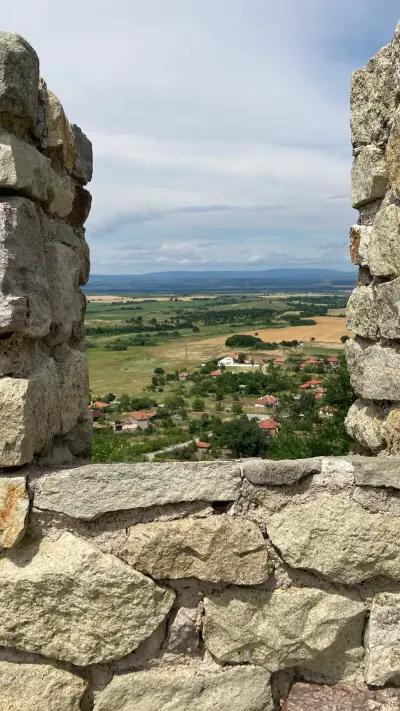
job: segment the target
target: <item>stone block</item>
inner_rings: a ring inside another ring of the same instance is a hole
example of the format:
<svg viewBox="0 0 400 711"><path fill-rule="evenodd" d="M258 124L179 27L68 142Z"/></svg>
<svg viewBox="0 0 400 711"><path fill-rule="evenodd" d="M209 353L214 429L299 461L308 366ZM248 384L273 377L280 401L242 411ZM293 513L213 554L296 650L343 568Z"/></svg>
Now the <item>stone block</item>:
<svg viewBox="0 0 400 711"><path fill-rule="evenodd" d="M400 340L400 277L390 281L375 285L375 298L377 315L378 327L382 338L389 339Z"/></svg>
<svg viewBox="0 0 400 711"><path fill-rule="evenodd" d="M38 711L44 709L48 711L80 711L82 698L86 688L86 683L82 678L68 671L58 668L53 665L41 663L16 663L3 660L0 663L0 708L6 711Z"/></svg>
<svg viewBox="0 0 400 711"><path fill-rule="evenodd" d="M2 476L0 479L0 547L5 548L10 548L20 540L24 533L26 520L29 509L29 497L26 488L26 483L25 476L18 476L6 477Z"/></svg>
<svg viewBox="0 0 400 711"><path fill-rule="evenodd" d="M352 459L354 470L355 482L358 486L387 487L396 489L400 489L400 459L395 456L391 457L381 457L377 458L365 457L356 457Z"/></svg>
<svg viewBox="0 0 400 711"><path fill-rule="evenodd" d="M89 191L79 185L76 185L74 199L71 213L67 217L69 224L75 227L82 227L86 221L89 215L92 201L92 197Z"/></svg>
<svg viewBox="0 0 400 711"><path fill-rule="evenodd" d="M62 218L67 216L71 212L74 194L70 177L59 174L51 168L50 160L31 145L4 131L0 131L0 188L4 190L13 191L40 203L50 212Z"/></svg>
<svg viewBox="0 0 400 711"><path fill-rule="evenodd" d="M219 671L208 672L191 666L178 669L170 668L141 671L115 676L109 685L98 695L93 711L158 711L169 709L173 711L249 711L273 711L274 707L271 694L268 671L259 669L252 666L229 668Z"/></svg>
<svg viewBox="0 0 400 711"><path fill-rule="evenodd" d="M364 606L360 601L336 594L328 593L318 589L293 587L267 592L260 590L228 590L213 594L205 600L204 637L206 647L218 660L233 663L251 663L263 666L271 672L304 664L318 659L319 654L330 647L344 628L348 631L348 648L361 646L364 617Z"/></svg>
<svg viewBox="0 0 400 711"><path fill-rule="evenodd" d="M352 263L361 266L368 266L368 248L372 226L357 225L350 226L350 255Z"/></svg>
<svg viewBox="0 0 400 711"><path fill-rule="evenodd" d="M265 581L271 572L266 545L261 532L257 525L252 522L222 514L202 519L190 518L174 521L139 524L130 529L128 540L123 556L125 560L139 570L155 579L174 579L195 578L216 583L229 583L241 585L256 585Z"/></svg>
<svg viewBox="0 0 400 711"><path fill-rule="evenodd" d="M84 540L70 533L63 533L56 541L44 539L37 545L17 548L0 558L0 575L2 583L0 589L0 644L27 652L36 653L82 666L119 659L137 648L162 622L172 606L175 597L173 592L162 588L112 555L103 553Z"/></svg>
<svg viewBox="0 0 400 711"><path fill-rule="evenodd" d="M91 181L93 169L93 154L92 145L90 141L77 124L72 124L71 128L73 132L76 150L76 156L72 174L76 178L84 185Z"/></svg>
<svg viewBox="0 0 400 711"><path fill-rule="evenodd" d="M395 348L359 341L355 339L349 339L346 343L346 354L352 387L358 395L367 400L384 400L400 401L400 352Z"/></svg>
<svg viewBox="0 0 400 711"><path fill-rule="evenodd" d="M400 198L400 112L398 108L393 116L389 139L386 151L386 164L391 187L397 198Z"/></svg>
<svg viewBox="0 0 400 711"><path fill-rule="evenodd" d="M50 295L41 224L34 204L29 200L18 197L13 198L0 198L0 280L1 286L0 317L0 329L3 333L20 332L33 337L43 337L49 332L51 319Z"/></svg>
<svg viewBox="0 0 400 711"><path fill-rule="evenodd" d="M358 503L347 493L320 492L314 494L312 499L299 503L291 503L269 517L267 523L268 535L273 545L278 548L284 561L292 567L311 571L334 582L351 585L383 575L400 581L400 550L398 544L400 532L400 517L378 512L372 513Z"/></svg>
<svg viewBox="0 0 400 711"><path fill-rule="evenodd" d="M44 133L44 139L41 146L44 153L51 158L55 165L66 169L70 174L74 165L76 156L74 135L61 103L57 97L49 90L44 82L42 86L44 119L45 126Z"/></svg>
<svg viewBox="0 0 400 711"><path fill-rule="evenodd" d="M398 681L400 674L400 595L396 593L378 593L373 599L365 640L366 652L364 673L367 684L374 686L381 686L394 679Z"/></svg>
<svg viewBox="0 0 400 711"><path fill-rule="evenodd" d="M60 434L67 434L75 426L82 411L88 405L89 380L88 365L86 355L84 352L70 348L65 345L54 349L53 353L55 361L55 365L57 373L61 423Z"/></svg>
<svg viewBox="0 0 400 711"><path fill-rule="evenodd" d="M283 486L293 484L310 475L320 472L322 463L320 458L307 458L299 460L270 460L253 458L255 459L245 459L242 463L244 476L253 484L258 485Z"/></svg>
<svg viewBox="0 0 400 711"><path fill-rule="evenodd" d="M352 76L351 91L351 123L352 143L356 147L372 143L385 144L388 138L390 127L390 118L396 107L396 84L394 73L392 45L389 45L381 49L367 64L364 68L355 71Z"/></svg>
<svg viewBox="0 0 400 711"><path fill-rule="evenodd" d="M198 501L233 501L239 497L241 477L239 465L235 462L190 462L113 464L94 464L58 471L37 481L35 489L35 506L40 509L56 511L78 519L92 520L108 512L148 507L170 503Z"/></svg>
<svg viewBox="0 0 400 711"><path fill-rule="evenodd" d="M363 148L354 160L352 171L352 205L356 208L383 197L386 191L388 183L384 154L380 149L373 145L368 145Z"/></svg>
<svg viewBox="0 0 400 711"><path fill-rule="evenodd" d="M384 406L362 399L358 399L350 407L345 420L346 429L350 437L361 444L361 446L375 454L381 449L383 449L386 443L384 430L385 414L385 410Z"/></svg>
<svg viewBox="0 0 400 711"><path fill-rule="evenodd" d="M400 274L400 208L394 204L389 204L378 212L373 223L371 231L368 249L368 266L373 276L396 276Z"/></svg>
<svg viewBox="0 0 400 711"><path fill-rule="evenodd" d="M354 289L348 301L346 314L347 316L347 328L355 334L372 340L377 338L378 334L378 309L375 302L374 289L372 285L366 286L359 286Z"/></svg>
<svg viewBox="0 0 400 711"><path fill-rule="evenodd" d="M38 96L39 72L39 60L37 54L28 42L19 35L1 31L0 36L0 125L13 129L22 136L28 128L33 127L36 121Z"/></svg>
<svg viewBox="0 0 400 711"><path fill-rule="evenodd" d="M359 684L340 684L332 686L297 682L292 687L288 697L283 704L282 711L380 711L381 706L377 704L373 692Z"/></svg>
<svg viewBox="0 0 400 711"><path fill-rule="evenodd" d="M82 317L82 306L81 293L79 289L81 266L81 261L79 253L70 247L60 242L47 241L45 249L48 280L51 297L51 325L53 330L57 328L58 338L62 343L68 341L71 335L74 324L80 321Z"/></svg>
<svg viewBox="0 0 400 711"><path fill-rule="evenodd" d="M59 432L61 424L60 420L61 416L60 401L57 382L57 373L53 360L49 358L35 371L27 378L15 378L5 377L0 380L0 467L18 466L30 462L35 454L41 451L50 441L53 436Z"/></svg>

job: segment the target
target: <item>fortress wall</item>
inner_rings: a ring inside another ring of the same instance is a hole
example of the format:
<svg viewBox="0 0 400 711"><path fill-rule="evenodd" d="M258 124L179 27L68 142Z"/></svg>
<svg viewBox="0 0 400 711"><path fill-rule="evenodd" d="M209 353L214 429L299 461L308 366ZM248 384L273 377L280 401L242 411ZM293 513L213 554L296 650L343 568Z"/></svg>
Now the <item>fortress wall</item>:
<svg viewBox="0 0 400 711"><path fill-rule="evenodd" d="M350 228L351 254L352 261L359 266L358 284L350 298L347 311L349 328L356 336L347 343L347 359L353 386L359 398L348 412L347 429L359 446L359 451L375 455L400 454L400 24L391 43L382 49L361 69L354 72L351 89L351 129L354 159L352 171L352 204L359 212L358 223Z"/></svg>
<svg viewBox="0 0 400 711"><path fill-rule="evenodd" d="M33 711L42 708L89 711L279 711L335 711L393 711L400 708L400 461L396 458L348 458L281 461L254 460L183 463L92 464L64 469L23 467L16 478L3 478L0 486L22 486L26 476L28 494L1 519L3 552L0 567L0 708Z"/></svg>

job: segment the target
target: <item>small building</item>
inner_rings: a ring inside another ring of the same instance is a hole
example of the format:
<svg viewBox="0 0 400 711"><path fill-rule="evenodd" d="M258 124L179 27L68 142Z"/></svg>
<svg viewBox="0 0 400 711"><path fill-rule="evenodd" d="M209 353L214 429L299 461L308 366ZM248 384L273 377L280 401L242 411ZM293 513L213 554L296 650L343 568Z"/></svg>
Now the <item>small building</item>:
<svg viewBox="0 0 400 711"><path fill-rule="evenodd" d="M286 361L286 358L282 356L278 356L273 360L273 364L277 366L281 366L285 365Z"/></svg>
<svg viewBox="0 0 400 711"><path fill-rule="evenodd" d="M96 402L92 402L90 408L93 410L98 410L102 411L105 410L110 407L111 403L100 401L94 401Z"/></svg>
<svg viewBox="0 0 400 711"><path fill-rule="evenodd" d="M326 393L326 388L322 387L318 387L313 390L314 397L316 400L320 400L323 399Z"/></svg>
<svg viewBox="0 0 400 711"><path fill-rule="evenodd" d="M280 400L276 397L272 395L266 395L257 399L256 404L255 402L255 407L274 407L278 405Z"/></svg>
<svg viewBox="0 0 400 711"><path fill-rule="evenodd" d="M271 418L272 419L266 419L259 422L258 425L259 429L266 432L267 433L271 436L274 437L277 435L279 427L279 423Z"/></svg>
<svg viewBox="0 0 400 711"><path fill-rule="evenodd" d="M102 418L104 414L101 410L97 409L93 409L95 410L92 410L92 416L93 422L95 422Z"/></svg>
<svg viewBox="0 0 400 711"><path fill-rule="evenodd" d="M156 416L157 412L153 410L139 410L129 413L128 417L123 424L122 430L135 429L147 429L150 423L150 420Z"/></svg>
<svg viewBox="0 0 400 711"><path fill-rule="evenodd" d="M337 368L339 364L339 360L338 357L334 356L331 356L326 359L327 364L332 368Z"/></svg>
<svg viewBox="0 0 400 711"><path fill-rule="evenodd" d="M223 366L226 367L233 366L235 362L233 357L231 356L225 356L218 361L218 365L219 367Z"/></svg>
<svg viewBox="0 0 400 711"><path fill-rule="evenodd" d="M307 381L299 386L299 389L304 390L309 390L309 389L313 390L321 386L323 381L315 379L312 379Z"/></svg>
<svg viewBox="0 0 400 711"><path fill-rule="evenodd" d="M179 373L178 377L179 381L184 382L186 381L188 377L188 373L185 371L183 371Z"/></svg>
<svg viewBox="0 0 400 711"><path fill-rule="evenodd" d="M196 446L198 450L207 450L211 447L210 443L197 439L195 441Z"/></svg>
<svg viewBox="0 0 400 711"><path fill-rule="evenodd" d="M324 405L326 406L321 407L319 411L319 418L322 419L333 418L337 411L337 407L332 405Z"/></svg>
<svg viewBox="0 0 400 711"><path fill-rule="evenodd" d="M219 370L215 370L210 373L211 377L215 378L220 376L222 373L222 371L218 369Z"/></svg>

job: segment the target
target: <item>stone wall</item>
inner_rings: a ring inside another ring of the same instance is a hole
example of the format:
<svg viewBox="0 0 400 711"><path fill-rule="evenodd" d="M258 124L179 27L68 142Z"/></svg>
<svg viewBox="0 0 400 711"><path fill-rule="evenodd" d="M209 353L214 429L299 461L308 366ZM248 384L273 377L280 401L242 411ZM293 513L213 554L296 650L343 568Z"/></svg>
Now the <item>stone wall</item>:
<svg viewBox="0 0 400 711"><path fill-rule="evenodd" d="M79 287L87 281L89 273L89 253L83 225L89 213L91 196L84 186L92 177L92 149L89 141L78 126L69 124L60 102L40 77L38 56L22 37L2 32L0 36L0 467L15 467L34 461L66 463L77 457L90 455L91 420L87 411L88 389L87 361L83 349L85 298Z"/></svg>
<svg viewBox="0 0 400 711"><path fill-rule="evenodd" d="M49 469L25 467L0 478L0 499L14 502L0 511L2 553L0 564L0 708L15 711L59 710L78 711L275 711L335 711L393 711L400 708L400 461L395 458L358 457L275 462L262 460L196 463L90 464L78 467Z"/></svg>
<svg viewBox="0 0 400 711"><path fill-rule="evenodd" d="M347 343L347 358L353 386L359 398L349 411L347 422L348 431L363 452L376 455L400 454L400 24L392 42L381 50L361 69L354 72L351 90L351 127L354 158L352 173L352 205L359 210L359 222L350 229L352 262L359 265L358 285L351 295L348 306L348 325L356 337Z"/></svg>

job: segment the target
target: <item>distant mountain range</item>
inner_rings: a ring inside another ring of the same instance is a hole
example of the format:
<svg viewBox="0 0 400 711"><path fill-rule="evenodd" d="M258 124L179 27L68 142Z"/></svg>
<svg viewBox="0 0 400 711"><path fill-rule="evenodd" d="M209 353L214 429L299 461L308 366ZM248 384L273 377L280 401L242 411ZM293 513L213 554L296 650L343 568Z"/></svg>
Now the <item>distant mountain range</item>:
<svg viewBox="0 0 400 711"><path fill-rule="evenodd" d="M262 271L172 271L145 274L119 275L92 275L85 291L89 294L125 294L129 295L164 294L223 293L273 291L326 291L350 289L355 285L356 277L355 272L313 268L282 268Z"/></svg>

